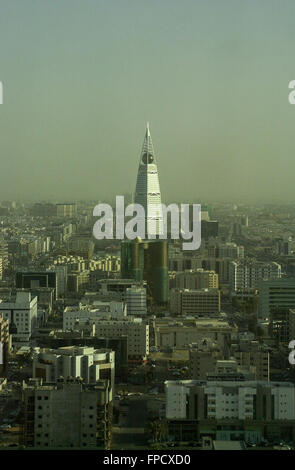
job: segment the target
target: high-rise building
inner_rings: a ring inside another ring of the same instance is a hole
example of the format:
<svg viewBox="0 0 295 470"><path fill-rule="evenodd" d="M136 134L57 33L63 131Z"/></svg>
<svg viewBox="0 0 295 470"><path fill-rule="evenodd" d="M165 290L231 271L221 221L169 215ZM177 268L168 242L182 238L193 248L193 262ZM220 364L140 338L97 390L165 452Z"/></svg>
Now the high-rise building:
<svg viewBox="0 0 295 470"><path fill-rule="evenodd" d="M169 279L168 272L168 249L167 240L150 240L144 241L136 239L134 240L124 240L121 244L121 277L127 279L133 279L136 281L147 281L147 293L152 301L158 304L166 304L168 300Z"/></svg>
<svg viewBox="0 0 295 470"><path fill-rule="evenodd" d="M0 314L0 377L4 375L6 375L8 362L8 355L10 347L9 325L9 322L7 318L5 321L2 317L2 314Z"/></svg>
<svg viewBox="0 0 295 470"><path fill-rule="evenodd" d="M147 124L146 131L141 152L139 165L135 192L134 203L139 204L145 209L145 229L146 239L150 235L160 235L163 231L163 215L161 203L161 195L159 181L157 164L150 132L149 128L149 124Z"/></svg>
<svg viewBox="0 0 295 470"><path fill-rule="evenodd" d="M126 299L127 311L127 315L135 315L140 317L146 315L147 313L146 288L142 287L138 287L134 286L126 289Z"/></svg>

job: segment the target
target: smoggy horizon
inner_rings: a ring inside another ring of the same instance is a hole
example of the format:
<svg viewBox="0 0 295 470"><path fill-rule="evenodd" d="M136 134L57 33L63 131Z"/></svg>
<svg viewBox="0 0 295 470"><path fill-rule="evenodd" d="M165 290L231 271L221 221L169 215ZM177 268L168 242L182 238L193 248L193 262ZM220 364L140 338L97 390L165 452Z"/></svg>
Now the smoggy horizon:
<svg viewBox="0 0 295 470"><path fill-rule="evenodd" d="M0 80L3 84L3 103L0 107L1 138L0 143L1 167L0 200L35 201L108 200L118 195L134 192L140 154L147 120L149 122L158 166L162 201L227 202L293 202L293 175L295 171L295 143L294 138L295 106L288 102L288 83L295 78L293 58L295 3L287 0L282 5L274 0L247 1L237 0L186 1L168 0L143 2L106 0L85 0L83 6L76 0L64 0L60 2L37 2L26 0L1 4L0 31Z"/></svg>

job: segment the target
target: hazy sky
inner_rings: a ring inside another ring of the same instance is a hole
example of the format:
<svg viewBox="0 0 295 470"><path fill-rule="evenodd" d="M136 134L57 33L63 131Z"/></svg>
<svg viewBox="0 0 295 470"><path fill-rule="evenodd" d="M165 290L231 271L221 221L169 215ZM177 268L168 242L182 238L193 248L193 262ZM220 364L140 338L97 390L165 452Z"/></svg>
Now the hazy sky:
<svg viewBox="0 0 295 470"><path fill-rule="evenodd" d="M158 162L163 199L226 200L295 200L295 107L288 103L288 84L295 76L295 0L5 0L0 0L0 79L4 87L4 104L0 106L0 199L102 199L134 190L139 157L146 121L150 122L151 133Z"/></svg>

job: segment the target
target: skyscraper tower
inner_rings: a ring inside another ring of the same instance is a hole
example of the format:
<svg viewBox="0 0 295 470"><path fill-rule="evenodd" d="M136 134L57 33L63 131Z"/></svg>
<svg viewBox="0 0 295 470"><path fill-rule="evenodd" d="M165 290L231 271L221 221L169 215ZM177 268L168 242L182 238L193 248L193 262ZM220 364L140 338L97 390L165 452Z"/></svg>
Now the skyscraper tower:
<svg viewBox="0 0 295 470"><path fill-rule="evenodd" d="M146 130L141 152L139 165L135 192L134 203L142 205L145 211L145 229L146 239L150 236L154 237L163 233L163 215L161 203L161 196L158 173L157 164L155 156L150 132L149 127L149 123L147 123Z"/></svg>

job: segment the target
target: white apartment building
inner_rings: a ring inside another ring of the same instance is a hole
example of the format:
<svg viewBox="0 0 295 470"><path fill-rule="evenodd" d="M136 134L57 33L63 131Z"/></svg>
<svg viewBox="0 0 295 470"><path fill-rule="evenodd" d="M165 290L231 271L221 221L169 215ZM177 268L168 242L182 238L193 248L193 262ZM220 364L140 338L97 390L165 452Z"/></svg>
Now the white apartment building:
<svg viewBox="0 0 295 470"><path fill-rule="evenodd" d="M13 347L17 348L27 344L28 343L37 324L37 297L32 298L30 292L22 291L18 291L16 295L15 301L9 302L4 302L0 300L0 313L2 313L2 317L9 320L9 325L12 336L12 341Z"/></svg>
<svg viewBox="0 0 295 470"><path fill-rule="evenodd" d="M98 311L82 310L78 311L68 306L64 311L63 316L63 331L74 330L76 325L79 324L78 326L95 324L95 333L97 337L116 338L124 335L128 337L128 355L129 359L133 358L135 359L140 358L144 359L149 353L149 327L147 323L140 318L111 318L111 316L104 316Z"/></svg>
<svg viewBox="0 0 295 470"><path fill-rule="evenodd" d="M146 288L134 286L126 289L125 297L127 308L127 315L135 315L139 317L144 316L147 314Z"/></svg>
<svg viewBox="0 0 295 470"><path fill-rule="evenodd" d="M94 383L101 379L108 379L112 387L114 386L115 368L115 352L107 349L95 349L92 347L81 347L72 346L68 347L61 347L57 349L41 349L33 361L33 378L42 378L44 383L56 383L61 376L66 379L70 377L74 378L79 377L83 378L84 383Z"/></svg>
<svg viewBox="0 0 295 470"><path fill-rule="evenodd" d="M260 262L250 260L252 261L244 261L240 262L232 261L229 266L229 278L230 290L234 292L244 290L252 290L258 287L258 283L263 280L277 279L281 277L281 267L278 263L274 262Z"/></svg>
<svg viewBox="0 0 295 470"><path fill-rule="evenodd" d="M166 403L166 419L185 419L189 418L188 406L189 402L194 400L196 395L201 396L202 404L202 418L219 420L223 419L240 420L255 420L259 416L266 419L279 420L295 420L295 397L294 384L283 382L249 381L208 381L204 382L192 380L186 380L182 381L165 381Z"/></svg>

